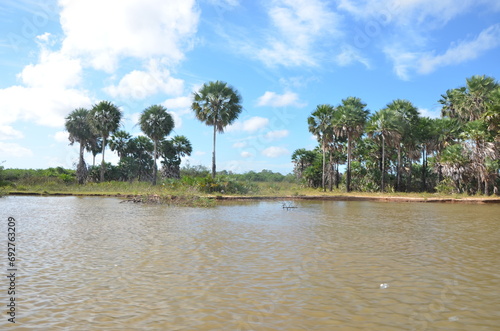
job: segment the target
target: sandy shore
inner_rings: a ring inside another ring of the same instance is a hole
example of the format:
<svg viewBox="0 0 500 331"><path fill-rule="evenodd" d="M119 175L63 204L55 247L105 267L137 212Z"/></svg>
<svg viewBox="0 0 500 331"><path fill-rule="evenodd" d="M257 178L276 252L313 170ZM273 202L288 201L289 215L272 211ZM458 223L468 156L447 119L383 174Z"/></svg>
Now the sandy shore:
<svg viewBox="0 0 500 331"><path fill-rule="evenodd" d="M216 195L214 196L201 196L199 197L224 201L233 200L312 200L335 201L368 201L391 202L407 202L430 203L449 203L482 204L500 203L500 197L467 197L463 198L441 197L423 197L385 196L373 196L339 195L304 195L262 196L226 196ZM64 192L44 193L44 194L33 192L9 192L13 196L88 196L117 197L129 199L145 195L137 195L113 193L68 193Z"/></svg>

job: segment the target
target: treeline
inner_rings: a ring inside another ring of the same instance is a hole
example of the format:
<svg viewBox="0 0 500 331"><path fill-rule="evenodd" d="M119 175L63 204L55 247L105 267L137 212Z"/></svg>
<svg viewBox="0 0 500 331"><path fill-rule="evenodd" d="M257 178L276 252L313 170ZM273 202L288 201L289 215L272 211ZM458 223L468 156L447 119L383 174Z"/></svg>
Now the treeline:
<svg viewBox="0 0 500 331"><path fill-rule="evenodd" d="M467 79L465 86L447 91L441 96L442 116L437 119L422 117L415 106L408 100L394 100L385 107L371 114L359 98L349 97L336 106L326 104L317 106L308 119L309 131L318 138L319 145L315 150L297 149L292 156L295 176L313 187L321 187L325 190L345 185L346 190L366 191L433 192L437 190L445 193L498 194L500 161L500 85L494 78L485 76L474 76ZM346 165L345 174L339 173L339 165Z"/></svg>

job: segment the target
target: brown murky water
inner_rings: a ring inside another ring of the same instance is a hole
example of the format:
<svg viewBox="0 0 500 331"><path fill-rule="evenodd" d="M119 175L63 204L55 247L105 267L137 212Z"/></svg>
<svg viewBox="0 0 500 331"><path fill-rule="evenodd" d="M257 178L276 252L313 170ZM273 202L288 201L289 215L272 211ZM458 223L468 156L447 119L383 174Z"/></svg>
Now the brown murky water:
<svg viewBox="0 0 500 331"><path fill-rule="evenodd" d="M75 330L404 330L494 330L500 327L500 205L475 205L400 203L297 201L295 209L283 210L280 202L227 203L214 208L204 209L128 204L114 198L40 197L8 197L0 199L0 215L5 222L2 228L4 263L2 273L6 273L7 217L16 217L17 237L16 329ZM7 280L2 276L0 300L4 311L7 303ZM1 312L0 329L7 327L7 314Z"/></svg>

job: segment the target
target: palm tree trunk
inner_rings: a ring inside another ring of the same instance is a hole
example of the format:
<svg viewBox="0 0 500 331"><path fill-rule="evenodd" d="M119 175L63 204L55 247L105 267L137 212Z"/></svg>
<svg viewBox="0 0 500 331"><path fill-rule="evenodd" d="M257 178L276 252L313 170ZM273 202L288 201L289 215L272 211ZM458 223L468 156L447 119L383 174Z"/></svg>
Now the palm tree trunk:
<svg viewBox="0 0 500 331"><path fill-rule="evenodd" d="M326 157L325 142L323 138L322 147L323 151L323 155L322 174L322 187L323 191L326 191L325 184L326 167L326 163L325 159Z"/></svg>
<svg viewBox="0 0 500 331"><path fill-rule="evenodd" d="M397 172L397 191L400 191L401 172L401 145L399 142L397 151L398 155Z"/></svg>
<svg viewBox="0 0 500 331"><path fill-rule="evenodd" d="M156 163L157 157L157 142L155 139L154 144L154 159L153 170L153 174L152 185L156 185L157 177L157 161Z"/></svg>
<svg viewBox="0 0 500 331"><path fill-rule="evenodd" d="M216 125L214 124L213 142L213 147L212 164L212 178L215 179L216 173Z"/></svg>
<svg viewBox="0 0 500 331"><path fill-rule="evenodd" d="M105 162L105 155L106 139L107 138L103 137L102 148L102 157L100 173L100 182L104 182L104 178Z"/></svg>
<svg viewBox="0 0 500 331"><path fill-rule="evenodd" d="M381 191L384 192L385 184L385 179L384 181L385 175L385 139L383 135L382 138L382 162L381 166L382 170L381 187Z"/></svg>
<svg viewBox="0 0 500 331"><path fill-rule="evenodd" d="M351 138L349 133L348 135L348 152L347 165L347 169L346 188L347 192L350 192L351 190L350 183L351 185Z"/></svg>
<svg viewBox="0 0 500 331"><path fill-rule="evenodd" d="M425 192L426 190L426 148L424 147L422 151L422 180L421 191Z"/></svg>
<svg viewBox="0 0 500 331"><path fill-rule="evenodd" d="M83 156L84 152L84 145L81 141L80 143L79 163L77 169L77 176L78 182L79 184L83 184L85 180L86 174L86 168L84 158Z"/></svg>
<svg viewBox="0 0 500 331"><path fill-rule="evenodd" d="M333 163L333 159L332 154L334 154L330 151L329 159L329 163L328 167L329 171L328 170L329 176L329 191L332 191L333 189L333 171L334 167Z"/></svg>

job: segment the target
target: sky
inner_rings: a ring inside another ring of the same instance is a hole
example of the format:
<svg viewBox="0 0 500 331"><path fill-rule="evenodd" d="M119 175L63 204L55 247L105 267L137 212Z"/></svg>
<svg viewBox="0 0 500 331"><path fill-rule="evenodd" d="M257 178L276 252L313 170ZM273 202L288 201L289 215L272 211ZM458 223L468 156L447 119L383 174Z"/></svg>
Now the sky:
<svg viewBox="0 0 500 331"><path fill-rule="evenodd" d="M241 93L243 110L237 121L217 136L217 169L240 173L265 169L286 174L292 171L291 154L298 148L313 149L318 143L308 130L307 118L319 104L337 105L348 96L360 97L372 113L396 99L408 99L419 109L422 116L440 117L440 96L448 89L464 86L466 78L475 75L485 75L500 79L500 2L496 0L252 0L0 0L0 161L5 168L40 168L55 167L76 168L79 146L69 146L68 134L64 128L65 117L75 108L88 108L102 100L112 101L124 112L121 128L135 136L142 134L137 123L141 111L152 105L161 104L172 114L176 125L171 135L185 135L192 142L193 152L182 164L211 166L212 128L198 121L191 110L192 94L206 82L218 80L226 82ZM114 152L106 151L105 160L117 164L118 158ZM91 155L86 154L86 163L92 163Z"/></svg>

